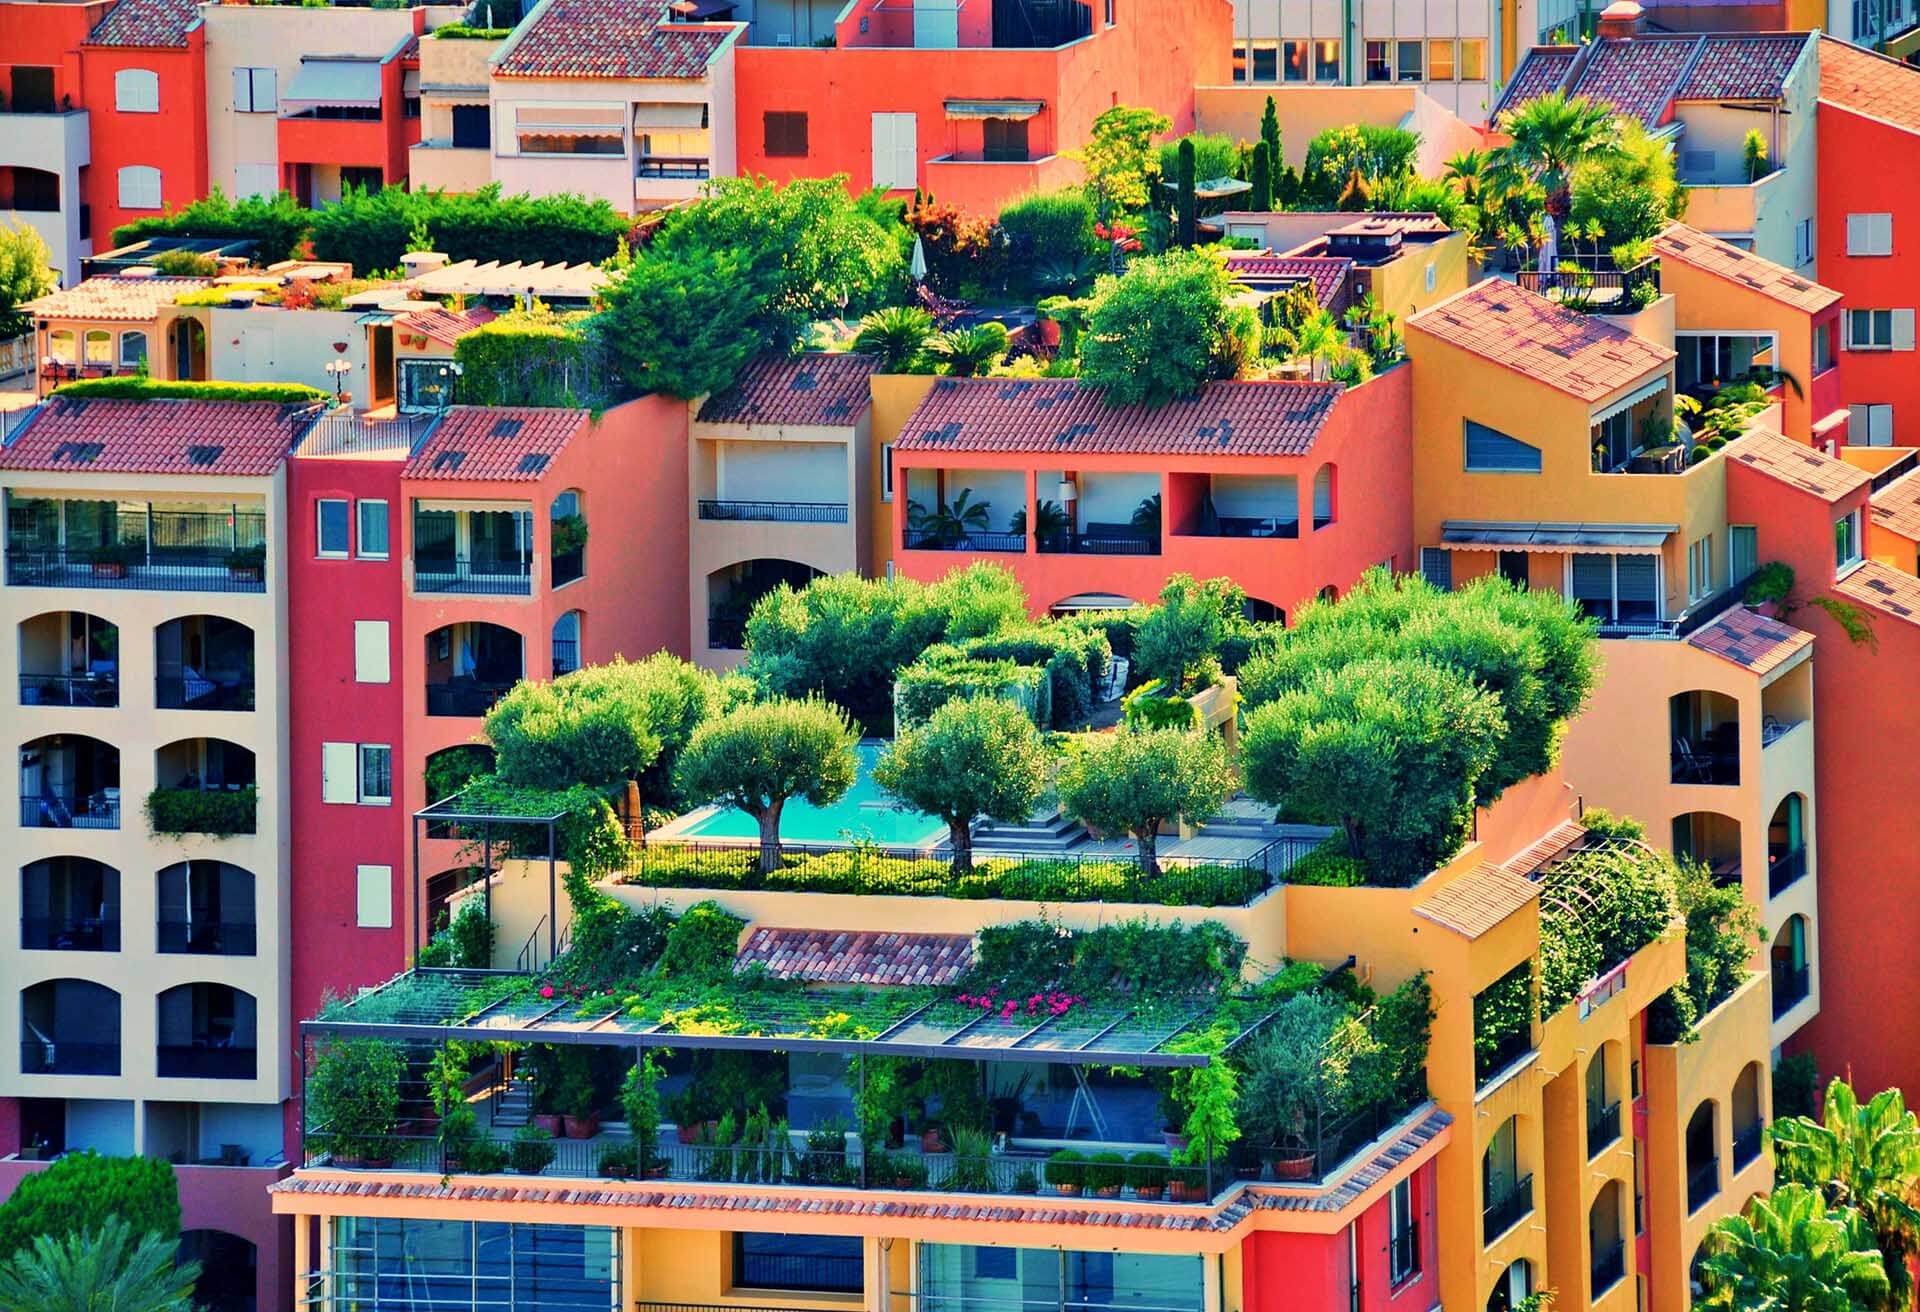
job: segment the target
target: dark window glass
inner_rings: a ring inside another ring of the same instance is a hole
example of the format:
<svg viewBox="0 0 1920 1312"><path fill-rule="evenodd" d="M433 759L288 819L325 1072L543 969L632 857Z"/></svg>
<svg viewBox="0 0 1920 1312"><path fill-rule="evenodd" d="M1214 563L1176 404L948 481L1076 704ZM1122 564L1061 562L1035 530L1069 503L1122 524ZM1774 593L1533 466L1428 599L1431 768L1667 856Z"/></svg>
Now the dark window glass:
<svg viewBox="0 0 1920 1312"><path fill-rule="evenodd" d="M984 159L991 161L1025 161L1029 159L1028 120L988 118L984 122Z"/></svg>
<svg viewBox="0 0 1920 1312"><path fill-rule="evenodd" d="M733 1281L735 1288L774 1289L834 1293L861 1293L864 1285L863 1241L859 1236L815 1235L744 1232L734 1234Z"/></svg>
<svg viewBox="0 0 1920 1312"><path fill-rule="evenodd" d="M487 148L491 146L490 108L485 105L462 105L452 107L452 143L455 148Z"/></svg>

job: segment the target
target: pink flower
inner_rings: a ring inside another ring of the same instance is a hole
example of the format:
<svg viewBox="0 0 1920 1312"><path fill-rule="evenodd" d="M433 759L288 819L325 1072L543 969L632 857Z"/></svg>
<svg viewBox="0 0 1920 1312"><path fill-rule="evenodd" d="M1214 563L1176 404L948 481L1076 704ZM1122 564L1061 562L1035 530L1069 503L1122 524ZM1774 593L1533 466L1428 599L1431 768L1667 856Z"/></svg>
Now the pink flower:
<svg viewBox="0 0 1920 1312"><path fill-rule="evenodd" d="M544 999L551 999L554 995L555 991L552 985L543 985L540 990L540 996Z"/></svg>
<svg viewBox="0 0 1920 1312"><path fill-rule="evenodd" d="M1010 1000L1005 1004L1001 1014L1003 1019L1008 1018L1014 1015L1017 1008L1017 1003Z"/></svg>

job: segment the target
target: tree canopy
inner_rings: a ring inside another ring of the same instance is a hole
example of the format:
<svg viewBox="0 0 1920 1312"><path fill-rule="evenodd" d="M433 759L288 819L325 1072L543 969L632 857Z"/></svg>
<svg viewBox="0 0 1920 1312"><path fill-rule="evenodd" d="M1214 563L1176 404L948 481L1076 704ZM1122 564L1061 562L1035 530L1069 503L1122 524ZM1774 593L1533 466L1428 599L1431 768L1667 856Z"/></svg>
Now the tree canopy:
<svg viewBox="0 0 1920 1312"><path fill-rule="evenodd" d="M1093 122L1087 147L1068 154L1082 161L1087 177L1087 190L1099 219L1105 222L1146 209L1160 175L1160 163L1153 139L1171 128L1171 120L1153 109L1116 105L1100 113Z"/></svg>
<svg viewBox="0 0 1920 1312"><path fill-rule="evenodd" d="M110 1216L96 1229L57 1235L42 1234L0 1267L0 1306L11 1312L192 1312L194 1289L202 1271L198 1262L177 1263L178 1239L157 1233L139 1233L120 1216Z"/></svg>
<svg viewBox="0 0 1920 1312"><path fill-rule="evenodd" d="M815 697L807 700L777 700L744 705L701 725L692 735L675 768L675 783L686 798L726 802L755 817L761 830L761 870L767 873L780 867L778 823L786 801L797 796L816 806L826 806L844 796L854 781L857 731L844 712Z"/></svg>
<svg viewBox="0 0 1920 1312"><path fill-rule="evenodd" d="M156 1234L169 1243L178 1240L181 1216L177 1182L171 1165L153 1156L108 1157L89 1150L63 1155L44 1170L23 1177L10 1198L0 1208L0 1259L16 1253L41 1235L57 1240L85 1231L96 1231L114 1215L123 1219L137 1235Z"/></svg>
<svg viewBox="0 0 1920 1312"><path fill-rule="evenodd" d="M762 347L761 321L768 307L763 288L755 281L752 256L744 251L694 249L639 258L604 294L607 345L613 366L629 389L690 399L726 388Z"/></svg>
<svg viewBox="0 0 1920 1312"><path fill-rule="evenodd" d="M1744 1213L1721 1218L1709 1229L1701 1272L1706 1288L1702 1308L1787 1312L1847 1312L1884 1306L1889 1292L1886 1272L1870 1226L1856 1210L1831 1208L1816 1189L1791 1183L1752 1200Z"/></svg>
<svg viewBox="0 0 1920 1312"><path fill-rule="evenodd" d="M1259 318L1250 306L1234 302L1237 289L1220 257L1205 250L1181 250L1135 259L1121 276L1101 276L1092 295L1088 329L1082 347L1081 378L1101 389L1108 404L1160 406L1197 393L1208 380L1233 377L1259 351Z"/></svg>
<svg viewBox="0 0 1920 1312"><path fill-rule="evenodd" d="M17 336L28 328L27 317L18 311L19 306L51 291L56 284L50 266L50 251L44 240L32 226L23 222L16 228L0 222L0 340Z"/></svg>
<svg viewBox="0 0 1920 1312"><path fill-rule="evenodd" d="M875 782L884 790L924 812L942 818L948 825L956 875L972 871L971 825L982 815L1009 823L1027 820L1046 787L1049 755L1035 726L1017 704L995 696L950 701L939 707L924 725L901 732L881 757L874 774Z"/></svg>
<svg viewBox="0 0 1920 1312"><path fill-rule="evenodd" d="M1062 763L1056 784L1066 813L1092 828L1110 834L1127 833L1137 841L1140 867L1146 876L1158 875L1157 840L1159 828L1180 816L1199 824L1215 814L1233 788L1234 774L1226 752L1215 736L1178 729L1122 730L1090 739Z"/></svg>

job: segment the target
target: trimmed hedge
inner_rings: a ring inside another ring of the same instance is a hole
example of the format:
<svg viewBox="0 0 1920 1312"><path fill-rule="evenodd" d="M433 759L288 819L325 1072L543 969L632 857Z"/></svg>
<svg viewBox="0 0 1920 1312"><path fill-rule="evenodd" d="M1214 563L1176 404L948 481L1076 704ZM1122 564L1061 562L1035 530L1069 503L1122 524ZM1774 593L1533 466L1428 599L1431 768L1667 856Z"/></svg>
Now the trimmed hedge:
<svg viewBox="0 0 1920 1312"><path fill-rule="evenodd" d="M942 645L927 649L919 661L900 672L894 686L895 727L902 729L925 723L939 707L952 700L986 695L1015 701L1039 729L1048 727L1052 721L1051 679L1045 668L1017 664L1010 659L979 659L962 656L956 648Z"/></svg>
<svg viewBox="0 0 1920 1312"><path fill-rule="evenodd" d="M152 236L187 235L196 237L253 239L257 244L253 259L263 265L294 257L306 237L313 213L298 204L284 191L270 198L251 197L232 202L216 185L209 195L179 210L121 225L111 233L114 246L123 246Z"/></svg>
<svg viewBox="0 0 1920 1312"><path fill-rule="evenodd" d="M282 404L306 404L328 401L331 395L323 390L300 384L205 381L198 382L154 380L128 375L68 382L57 387L54 394L75 399L109 399L142 400L175 399L209 401L272 402Z"/></svg>
<svg viewBox="0 0 1920 1312"><path fill-rule="evenodd" d="M502 40L511 35L513 28L483 28L460 23L445 25L429 34L433 39Z"/></svg>
<svg viewBox="0 0 1920 1312"><path fill-rule="evenodd" d="M1304 886L1357 887L1367 883L1365 863L1348 854L1345 835L1335 833L1285 871L1284 882Z"/></svg>
<svg viewBox="0 0 1920 1312"><path fill-rule="evenodd" d="M455 358L463 370L456 383L456 398L461 404L495 406L513 405L603 408L620 399L599 337L579 320L533 317L515 312L462 336L455 346Z"/></svg>
<svg viewBox="0 0 1920 1312"><path fill-rule="evenodd" d="M148 796L144 808L150 827L155 834L176 836L193 833L220 836L255 833L258 791L253 784L235 791L217 791L192 788L156 788Z"/></svg>
<svg viewBox="0 0 1920 1312"><path fill-rule="evenodd" d="M109 1157L87 1150L65 1154L43 1170L24 1176L0 1211L0 1262L6 1261L40 1234L57 1240L80 1232L97 1230L111 1216L121 1216L136 1237L154 1233L170 1241L180 1234L181 1216L177 1182L171 1165L153 1157Z"/></svg>
<svg viewBox="0 0 1920 1312"><path fill-rule="evenodd" d="M972 658L1011 660L1022 666L1043 666L1051 683L1051 712L1046 726L1058 729L1076 728L1086 723L1093 709L1095 691L1106 678L1112 653L1105 631L1095 627L1055 624L1006 630L955 644L957 650Z"/></svg>
<svg viewBox="0 0 1920 1312"><path fill-rule="evenodd" d="M353 188L336 203L310 213L309 235L315 259L350 262L359 274L398 266L416 228L425 228L434 249L454 260L540 260L550 263L599 263L614 255L621 238L631 230L631 220L615 211L609 202L570 194L501 196L499 184L490 184L472 193L413 192L391 185L373 193Z"/></svg>

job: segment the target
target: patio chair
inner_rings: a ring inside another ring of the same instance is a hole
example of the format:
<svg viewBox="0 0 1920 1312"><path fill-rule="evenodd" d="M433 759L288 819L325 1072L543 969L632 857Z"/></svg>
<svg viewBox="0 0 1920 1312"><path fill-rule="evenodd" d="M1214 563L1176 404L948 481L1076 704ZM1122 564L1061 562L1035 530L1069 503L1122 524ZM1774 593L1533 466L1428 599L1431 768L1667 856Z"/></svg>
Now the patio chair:
<svg viewBox="0 0 1920 1312"><path fill-rule="evenodd" d="M1677 782L1706 782L1709 775L1707 762L1696 753L1691 743L1684 737L1677 736L1672 740Z"/></svg>

